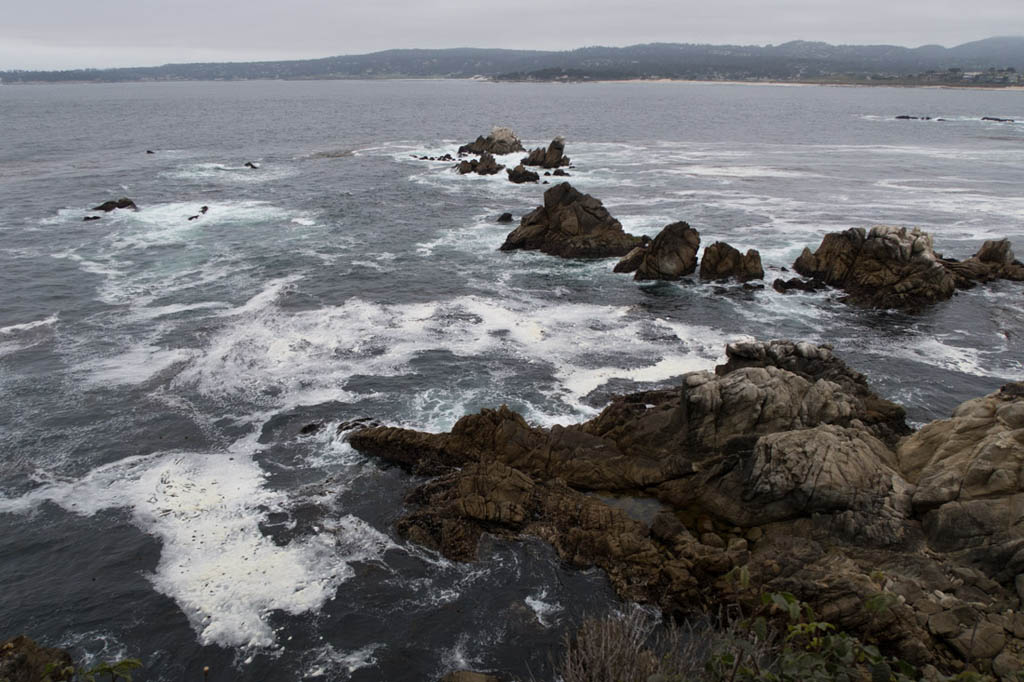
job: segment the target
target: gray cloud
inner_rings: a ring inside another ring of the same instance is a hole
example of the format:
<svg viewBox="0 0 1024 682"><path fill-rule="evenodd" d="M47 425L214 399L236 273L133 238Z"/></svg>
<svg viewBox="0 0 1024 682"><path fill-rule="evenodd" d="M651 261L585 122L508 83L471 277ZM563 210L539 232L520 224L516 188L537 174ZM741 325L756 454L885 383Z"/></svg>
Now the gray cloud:
<svg viewBox="0 0 1024 682"><path fill-rule="evenodd" d="M428 3L405 0L378 0L371 5L319 0L100 0L89 2L78 0L14 0L6 9L0 28L0 68L67 68L146 65L188 61L236 61L302 58L361 53L397 47L492 47L546 49L568 49L588 45L624 45L642 42L679 42L765 44L800 39L842 43L885 43L914 46L933 42L949 46L990 36L1024 33L1024 17L1019 0L987 0L966 8L962 3L928 0L861 0L855 3L844 0L679 0L518 0L514 2L483 2L479 0L437 0Z"/></svg>

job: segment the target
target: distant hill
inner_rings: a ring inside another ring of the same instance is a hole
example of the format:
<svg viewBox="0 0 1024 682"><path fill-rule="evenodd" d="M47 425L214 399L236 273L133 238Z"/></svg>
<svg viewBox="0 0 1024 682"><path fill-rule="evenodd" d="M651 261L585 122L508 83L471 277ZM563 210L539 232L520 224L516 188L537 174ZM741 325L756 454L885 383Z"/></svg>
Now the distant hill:
<svg viewBox="0 0 1024 682"><path fill-rule="evenodd" d="M172 64L150 67L48 71L0 71L2 82L101 82L183 80L433 78L468 78L479 76L498 79L531 80L626 78L678 78L708 80L808 80L836 78L893 78L929 72L1007 70L1018 73L1024 72L1024 37L995 37L950 48L934 45L912 48L884 45L832 45L820 42L794 41L779 45L757 46L652 43L622 47L587 47L565 51L541 51L474 48L389 50L370 54L287 61Z"/></svg>

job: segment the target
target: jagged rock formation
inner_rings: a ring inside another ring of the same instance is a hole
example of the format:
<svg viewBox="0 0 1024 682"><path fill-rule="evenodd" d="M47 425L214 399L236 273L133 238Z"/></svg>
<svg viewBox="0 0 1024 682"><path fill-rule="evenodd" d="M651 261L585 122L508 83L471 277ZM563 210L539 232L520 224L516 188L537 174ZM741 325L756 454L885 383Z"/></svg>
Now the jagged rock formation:
<svg viewBox="0 0 1024 682"><path fill-rule="evenodd" d="M764 273L759 252L753 249L748 250L744 255L726 242L716 242L706 248L701 259L699 276L703 280L719 280L733 278L741 282L745 282L754 279L763 279Z"/></svg>
<svg viewBox="0 0 1024 682"><path fill-rule="evenodd" d="M634 280L676 280L695 271L700 241L699 233L684 222L676 222L668 225L657 235L643 254L634 275Z"/></svg>
<svg viewBox="0 0 1024 682"><path fill-rule="evenodd" d="M500 215L497 219L497 223L508 223L513 221L513 215L509 212L505 212Z"/></svg>
<svg viewBox="0 0 1024 682"><path fill-rule="evenodd" d="M510 128L495 126L487 137L479 136L474 142L461 146L458 151L459 155L470 154L479 154L487 153L495 155L502 155L525 150L520 141Z"/></svg>
<svg viewBox="0 0 1024 682"><path fill-rule="evenodd" d="M69 653L61 649L45 647L22 635L9 640L0 645L0 679L9 682L39 682L44 679L52 682L69 681L75 677L73 662Z"/></svg>
<svg viewBox="0 0 1024 682"><path fill-rule="evenodd" d="M505 167L496 162L494 156L487 152L482 152L479 159L467 160L462 161L455 167L460 174L466 174L475 173L481 175L491 175L499 173Z"/></svg>
<svg viewBox="0 0 1024 682"><path fill-rule="evenodd" d="M519 184L529 182L539 182L540 176L535 172L527 170L521 163L513 169L506 169L510 181Z"/></svg>
<svg viewBox="0 0 1024 682"><path fill-rule="evenodd" d="M448 434L430 434L388 427L368 427L351 433L352 446L421 474L440 476L413 490L408 501L417 508L397 524L400 533L458 560L473 560L483 532L513 539L528 534L547 540L571 565L603 567L621 597L656 604L667 612L688 613L703 606L755 602L760 591L786 591L811 604L822 619L879 643L887 653L946 672L962 669L1014 671L1024 650L1024 618L1015 582L1024 564L1024 531L1019 531L1024 487L1024 384L1010 384L998 393L963 404L951 419L933 423L909 438L902 408L874 394L863 376L847 367L827 346L777 341L730 344L727 363L712 371L685 374L679 387L618 397L592 420L575 426L537 428L506 407L463 417ZM592 490L657 499L664 507L647 525L586 491ZM751 589L743 590L725 576L739 566L750 576ZM891 607L875 612L864 604L879 597Z"/></svg>
<svg viewBox="0 0 1024 682"><path fill-rule="evenodd" d="M806 248L794 264L794 269L800 274L842 289L848 294L843 300L858 305L914 311L930 304L950 298L957 288L968 288L978 283L1000 278L1024 281L1024 265L1014 259L1008 240L987 241L975 256L962 262L943 259L934 253L932 235L913 229L877 226L866 232L860 228L852 228L843 232L827 234L816 252Z"/></svg>
<svg viewBox="0 0 1024 682"><path fill-rule="evenodd" d="M622 256L641 243L641 238L625 233L620 223L612 217L599 200L589 195L581 193L566 182L552 187L544 192L544 204L522 218L519 226L509 234L501 247L503 251L519 249L538 250L551 255L566 257L592 258Z"/></svg>
<svg viewBox="0 0 1024 682"><path fill-rule="evenodd" d="M529 166L539 166L549 169L555 169L561 166L566 166L570 165L570 158L564 155L564 148L565 146L563 137L557 137L552 140L547 149L541 148L537 148L531 151L527 156L522 159L521 164Z"/></svg>
<svg viewBox="0 0 1024 682"><path fill-rule="evenodd" d="M138 210L138 208L134 201L127 197L123 197L116 200L109 200L99 205L94 207L90 210L109 212L118 209L127 209Z"/></svg>

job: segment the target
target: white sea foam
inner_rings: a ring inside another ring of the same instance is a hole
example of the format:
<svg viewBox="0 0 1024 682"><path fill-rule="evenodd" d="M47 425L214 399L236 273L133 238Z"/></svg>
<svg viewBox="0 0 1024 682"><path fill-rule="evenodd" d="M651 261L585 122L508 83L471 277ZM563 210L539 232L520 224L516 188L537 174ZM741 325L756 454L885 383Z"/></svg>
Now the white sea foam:
<svg viewBox="0 0 1024 682"><path fill-rule="evenodd" d="M140 384L145 382L175 365L186 362L195 355L196 351L184 349L169 349L147 344L136 344L114 356L92 359L78 365L76 369L87 373L89 383L95 386L114 386Z"/></svg>
<svg viewBox="0 0 1024 682"><path fill-rule="evenodd" d="M43 486L19 498L0 498L0 512L25 513L48 501L80 515L92 515L107 508L130 508L135 524L162 541L161 557L150 579L156 590L172 598L187 616L201 643L233 647L268 647L275 644L275 634L268 620L276 610L293 615L317 610L336 593L338 586L353 575L352 562L378 559L392 544L388 538L351 515L325 527L320 533L279 546L261 532L258 523L270 511L281 509L287 498L267 487L264 473L251 456L253 441L246 437L226 453L172 452L129 458L94 470L79 480Z"/></svg>
<svg viewBox="0 0 1024 682"><path fill-rule="evenodd" d="M307 664L302 679L310 679L327 678L332 680L346 679L357 670L373 666L377 663L377 652L385 648L384 644L374 643L353 651L339 651L329 644L324 645L313 652L312 660Z"/></svg>
<svg viewBox="0 0 1024 682"><path fill-rule="evenodd" d="M51 326L56 324L58 320L58 315L56 313L48 317L39 320L23 323L10 325L5 327L0 327L0 334L7 335L11 335L17 332L23 332L45 326Z"/></svg>
<svg viewBox="0 0 1024 682"><path fill-rule="evenodd" d="M161 173L162 177L178 180L211 182L225 184L240 184L263 183L280 180L295 175L298 171L291 167L274 165L268 166L262 164L256 169L248 168L244 163L232 164L204 162L191 164Z"/></svg>
<svg viewBox="0 0 1024 682"><path fill-rule="evenodd" d="M539 623L544 627L551 627L557 617L564 609L559 602L547 601L549 597L546 589L542 589L536 596L531 595L525 598L525 602L534 612Z"/></svg>

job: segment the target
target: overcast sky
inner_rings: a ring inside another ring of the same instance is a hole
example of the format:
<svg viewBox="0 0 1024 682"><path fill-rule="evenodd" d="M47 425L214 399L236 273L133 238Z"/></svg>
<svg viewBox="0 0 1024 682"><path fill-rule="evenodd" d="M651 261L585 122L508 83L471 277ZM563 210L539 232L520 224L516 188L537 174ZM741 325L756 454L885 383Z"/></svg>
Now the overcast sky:
<svg viewBox="0 0 1024 682"><path fill-rule="evenodd" d="M950 46L995 35L1024 35L1024 0L985 0L968 4L943 0L508 0L364 0L358 4L352 0L5 0L0 18L0 69L46 69L144 65L194 61L243 61L319 57L405 47L491 47L545 49L568 49L590 45L625 45L646 42L677 42L763 44L799 39L836 43L918 45L934 43Z"/></svg>

